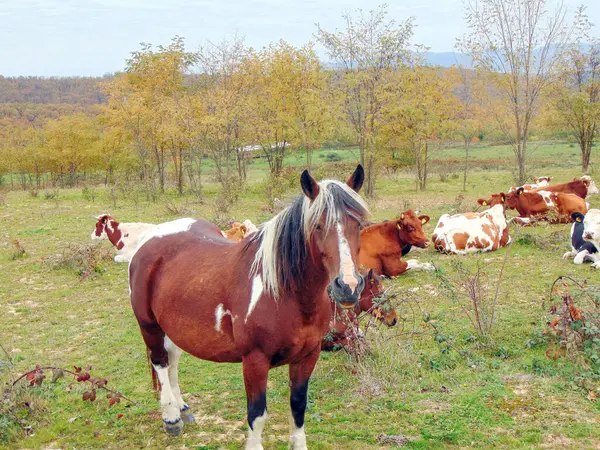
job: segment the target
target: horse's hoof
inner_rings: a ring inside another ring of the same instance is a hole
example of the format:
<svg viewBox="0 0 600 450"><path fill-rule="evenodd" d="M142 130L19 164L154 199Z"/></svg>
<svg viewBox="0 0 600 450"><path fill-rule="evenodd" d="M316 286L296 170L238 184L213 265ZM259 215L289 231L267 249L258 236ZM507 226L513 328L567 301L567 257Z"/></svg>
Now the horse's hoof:
<svg viewBox="0 0 600 450"><path fill-rule="evenodd" d="M177 436L180 434L182 430L184 425L182 420L178 418L173 422L165 421L163 418L164 430L171 436Z"/></svg>
<svg viewBox="0 0 600 450"><path fill-rule="evenodd" d="M182 409L180 413L181 415L181 419L182 419L184 423L189 423L187 424L195 423L195 418L192 413L188 406L187 408Z"/></svg>

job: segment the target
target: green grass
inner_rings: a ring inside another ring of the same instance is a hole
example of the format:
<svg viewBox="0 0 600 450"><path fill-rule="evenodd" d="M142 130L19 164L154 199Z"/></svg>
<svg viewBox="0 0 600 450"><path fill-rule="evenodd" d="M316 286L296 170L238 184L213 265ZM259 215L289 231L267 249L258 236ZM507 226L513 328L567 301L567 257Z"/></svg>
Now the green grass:
<svg viewBox="0 0 600 450"><path fill-rule="evenodd" d="M520 231L505 270L497 313L497 322L488 343L473 338L474 332L459 306L439 289L439 274L413 271L385 284L398 290L397 310L406 325L388 329L376 327L367 333L372 352L358 364L342 353L322 354L311 382L306 428L311 449L366 449L387 448L377 443L378 434L414 436L406 448L593 448L600 438L600 409L575 382L582 368L568 359L550 360L545 354L548 346L542 334L549 316L541 305L553 280L562 273L596 284L598 275L588 265L576 266L560 257L568 248L569 225L544 225ZM124 402L110 408L102 396L93 404L81 401L82 388L64 381L33 388L19 387L11 416L0 406L0 448L241 448L245 433L245 398L240 365L215 364L183 356L180 377L183 391L199 422L185 428L180 438L169 438L162 432L158 402L153 398L143 342L129 305L127 287L127 264L102 263L103 271L82 280L75 267L55 265L53 258L89 241L95 215L108 210L120 220L158 222L174 219L162 203L136 202L119 196L115 208L107 191L98 186L94 203L83 198L81 189L61 190L57 199L32 198L27 192L9 192L0 208L0 341L12 360L0 350L0 381L6 382L37 364L93 365L93 373L109 378L109 385L136 401L132 407ZM402 173L378 181L376 198L370 202L375 220L391 218L410 206L433 218L426 230L430 235L439 216L454 209L463 181L453 177L445 184L433 173L427 192L415 192L411 174ZM287 368L271 372L268 395L269 417L264 436L266 448L288 448L288 399ZM264 178L264 160L251 165L249 189L228 214L233 218L259 222L271 216L259 209L266 202L255 184ZM509 170L472 172L462 206L474 209L478 197L506 189L513 183ZM452 275L452 260L461 259L472 269L479 257L493 283L507 250L468 258L440 255L428 249L411 251L410 257L435 263L445 274ZM575 149L563 145L548 148L545 158L558 160L543 171L558 181L568 180L579 173ZM205 203L199 204L190 197L173 200L184 207L186 216L214 218L212 203L218 186L207 181ZM509 147L480 148L482 159L511 157ZM26 249L23 257L12 260L14 238ZM12 422L15 415L32 429L29 436ZM343 161L357 160L354 151L323 151L340 153ZM290 156L289 164L303 166L303 157ZM460 157L461 149L448 149L448 158ZM421 321L427 314L438 331ZM590 198L593 207L600 207L598 197Z"/></svg>

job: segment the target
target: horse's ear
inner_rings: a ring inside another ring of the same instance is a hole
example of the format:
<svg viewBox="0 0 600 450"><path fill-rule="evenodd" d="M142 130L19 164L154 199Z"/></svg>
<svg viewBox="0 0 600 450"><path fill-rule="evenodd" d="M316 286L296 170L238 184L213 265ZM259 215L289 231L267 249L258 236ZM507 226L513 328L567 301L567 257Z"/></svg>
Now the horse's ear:
<svg viewBox="0 0 600 450"><path fill-rule="evenodd" d="M422 225L424 225L429 222L430 218L429 216L423 215L419 217L420 220Z"/></svg>
<svg viewBox="0 0 600 450"><path fill-rule="evenodd" d="M356 192L358 193L363 185L364 179L364 170L362 165L358 164L353 174L347 180L346 184Z"/></svg>
<svg viewBox="0 0 600 450"><path fill-rule="evenodd" d="M302 174L300 179L303 192L310 200L314 200L317 196L319 192L319 185L309 173L308 170L303 170Z"/></svg>

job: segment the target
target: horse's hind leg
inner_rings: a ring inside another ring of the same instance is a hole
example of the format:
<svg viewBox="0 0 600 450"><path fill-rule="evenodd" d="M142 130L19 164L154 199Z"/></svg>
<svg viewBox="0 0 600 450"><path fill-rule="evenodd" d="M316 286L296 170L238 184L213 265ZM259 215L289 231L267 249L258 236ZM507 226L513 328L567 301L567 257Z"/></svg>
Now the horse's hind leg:
<svg viewBox="0 0 600 450"><path fill-rule="evenodd" d="M179 360L183 351L178 347L167 337L165 337L165 347L168 353L168 373L170 385L178 407L180 411L181 419L186 423L191 423L195 422L195 419L191 412L188 405L185 402L182 397L178 379L178 368Z"/></svg>
<svg viewBox="0 0 600 450"><path fill-rule="evenodd" d="M169 375L170 370L169 365L169 353L167 349L167 341L171 342L157 324L142 327L142 334L145 342L150 352L150 359L155 372L161 387L160 401L162 413L162 417L165 431L169 434L175 436L179 435L183 427L183 421L181 420L179 404L173 390Z"/></svg>

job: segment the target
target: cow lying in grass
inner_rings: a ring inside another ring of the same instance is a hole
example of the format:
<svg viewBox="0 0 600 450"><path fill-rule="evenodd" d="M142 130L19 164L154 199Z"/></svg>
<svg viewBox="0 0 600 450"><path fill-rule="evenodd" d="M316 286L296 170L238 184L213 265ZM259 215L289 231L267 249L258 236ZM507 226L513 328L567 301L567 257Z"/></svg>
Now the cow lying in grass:
<svg viewBox="0 0 600 450"><path fill-rule="evenodd" d="M579 178L575 178L570 182L538 188L531 190L534 192L539 192L543 191L561 193L569 193L574 194L584 199L589 195L598 194L598 189L591 177L587 176L583 176Z"/></svg>
<svg viewBox="0 0 600 450"><path fill-rule="evenodd" d="M110 214L104 214L96 217L97 221L94 229L91 234L91 240L102 239L108 239L117 250L117 254L113 260L118 263L123 262L129 262L143 238L145 234L154 229L158 225L149 223L126 223L117 222ZM249 234L249 229L256 230L256 227L248 220L242 224L235 222L229 230L222 231L223 236L235 242L240 241Z"/></svg>
<svg viewBox="0 0 600 450"><path fill-rule="evenodd" d="M590 209L585 216L583 223L584 227L583 234L583 239L594 244L594 245L598 250L600 247L600 209ZM592 265L593 269L594 268L600 269L600 261L596 260Z"/></svg>
<svg viewBox="0 0 600 450"><path fill-rule="evenodd" d="M397 219L367 226L360 232L361 246L359 257L359 263L364 270L374 269L375 274L390 277L397 276L411 269L415 270L435 270L434 265L427 263L420 263L416 260L401 261L401 256L406 255L412 246L426 248L430 243L422 228L429 220L429 216L418 216L411 210L407 210Z"/></svg>
<svg viewBox="0 0 600 450"><path fill-rule="evenodd" d="M575 212L585 214L589 206L582 198L574 194L558 192L550 192L543 190L527 191L520 187L519 189L506 195L502 194L493 194L489 200L483 199L477 201L482 205L488 205L493 206L498 204L502 204L509 209L516 209L520 215L510 220L522 225L529 225L533 223L537 220L543 220L553 223L569 223L571 214Z"/></svg>
<svg viewBox="0 0 600 450"><path fill-rule="evenodd" d="M328 333L324 336L321 346L322 350L326 351L330 351L338 349L348 344L349 340L357 337L352 335L349 331L351 324L357 326L357 318L361 313L365 312L375 317L376 319L389 327L394 326L397 322L397 313L388 303L376 303L375 301L381 298L384 293L383 285L380 277L376 276L371 269L365 277L365 286L361 294L359 301L352 311L341 310L334 301L330 301L331 305L332 317L330 321Z"/></svg>
<svg viewBox="0 0 600 450"><path fill-rule="evenodd" d="M477 213L473 212L453 215L444 214L439 219L433 234L432 239L435 249L444 253L466 255L464 254L494 251L507 245L510 241L508 226L505 215L504 204L504 194L497 194L501 201L485 211ZM484 206L488 206L489 202L480 198L479 203Z"/></svg>
<svg viewBox="0 0 600 450"><path fill-rule="evenodd" d="M514 186L510 188L508 192L510 193L522 187L523 189L527 191L532 190L537 188L541 188L549 185L551 178L550 176L544 176L535 178L533 183L525 184L521 186L516 187Z"/></svg>
<svg viewBox="0 0 600 450"><path fill-rule="evenodd" d="M110 214L103 214L97 217L97 221L94 229L91 234L91 240L102 239L108 239L117 250L117 254L114 258L114 262L128 262L131 258L145 234L154 228L157 224L143 223L123 223L117 222Z"/></svg>
<svg viewBox="0 0 600 450"><path fill-rule="evenodd" d="M563 259L573 258L575 264L581 264L585 261L590 261L594 263L600 261L600 254L594 242L584 240L584 224L585 216L579 212L575 212L571 216L573 223L571 230L571 251L566 252L563 256ZM596 210L590 210L590 212Z"/></svg>

